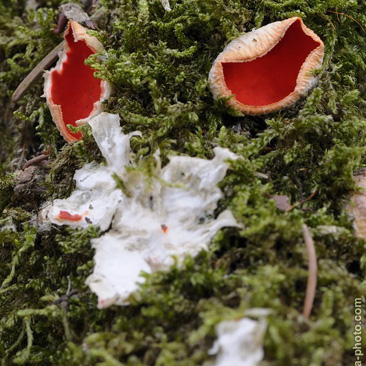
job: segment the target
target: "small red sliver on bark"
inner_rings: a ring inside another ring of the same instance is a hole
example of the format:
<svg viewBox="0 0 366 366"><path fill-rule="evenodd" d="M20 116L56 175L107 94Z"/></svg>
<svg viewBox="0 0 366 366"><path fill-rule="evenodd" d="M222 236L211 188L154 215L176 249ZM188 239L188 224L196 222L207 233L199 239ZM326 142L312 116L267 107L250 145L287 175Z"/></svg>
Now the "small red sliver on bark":
<svg viewBox="0 0 366 366"><path fill-rule="evenodd" d="M109 85L104 81L94 78L94 70L85 64L85 60L91 55L104 49L101 44L95 37L90 36L86 33L87 29L74 21L70 21L64 35L65 39L65 46L63 52L60 53L58 62L56 67L45 73L45 94L53 119L64 138L70 142L82 139L81 133L72 133L67 127L68 124L75 126L81 125L85 123L92 117L101 112L102 102L109 97L110 89Z"/></svg>
<svg viewBox="0 0 366 366"><path fill-rule="evenodd" d="M67 211L60 211L59 215L59 219L69 221L80 221L82 218L82 216L78 214L74 214L74 215L71 214Z"/></svg>
<svg viewBox="0 0 366 366"><path fill-rule="evenodd" d="M296 17L279 22L272 23L246 34L231 42L217 58L210 72L209 80L211 89L215 97L232 97L228 100L228 104L246 114L262 114L272 112L288 106L294 103L312 87L318 81L312 72L319 68L322 64L324 52L324 45L320 38L311 30L304 25L301 19Z"/></svg>

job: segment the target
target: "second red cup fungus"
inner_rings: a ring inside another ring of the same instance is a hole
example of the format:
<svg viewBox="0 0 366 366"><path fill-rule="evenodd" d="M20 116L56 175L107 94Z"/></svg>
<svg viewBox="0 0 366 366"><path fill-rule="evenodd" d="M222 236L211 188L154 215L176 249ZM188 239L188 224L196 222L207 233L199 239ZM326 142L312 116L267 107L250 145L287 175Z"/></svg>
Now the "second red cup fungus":
<svg viewBox="0 0 366 366"><path fill-rule="evenodd" d="M76 22L70 21L64 35L65 41L64 49L59 55L59 60L54 68L45 72L45 80L44 93L54 121L57 127L67 142L79 140L83 137L80 132L76 133L71 132L67 127L68 124L75 126L81 125L85 123L92 117L101 112L102 106L102 102L108 98L110 93L110 85L105 81L94 78L94 70L83 62L92 54L103 50L102 44L94 37L87 34L87 29Z"/></svg>
<svg viewBox="0 0 366 366"><path fill-rule="evenodd" d="M324 54L324 43L313 31L306 27L300 18L295 17L282 21L275 22L253 31L245 34L229 43L222 53L216 58L209 75L209 84L215 98L224 97L232 97L226 102L233 108L239 110L245 114L254 115L269 113L291 105L308 92L316 83L317 79L313 72L321 67Z"/></svg>

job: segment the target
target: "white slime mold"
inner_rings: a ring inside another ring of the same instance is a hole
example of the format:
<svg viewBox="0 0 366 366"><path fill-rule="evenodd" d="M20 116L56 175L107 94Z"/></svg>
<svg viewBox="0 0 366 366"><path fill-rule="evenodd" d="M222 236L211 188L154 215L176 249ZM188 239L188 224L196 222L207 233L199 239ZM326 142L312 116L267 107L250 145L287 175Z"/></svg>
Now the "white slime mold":
<svg viewBox="0 0 366 366"><path fill-rule="evenodd" d="M263 318L257 321L247 318L242 318L244 319L229 321L225 321L220 323L216 326L216 330L218 337L209 353L212 355L217 354L217 357L214 366L257 366L262 359L264 354L263 349L263 339L267 324Z"/></svg>
<svg viewBox="0 0 366 366"><path fill-rule="evenodd" d="M99 238L91 241L96 251L94 272L87 278L87 283L98 296L98 307L103 308L114 304L123 305L128 304L128 298L134 293L144 278L140 275L141 271L149 273L158 270L168 270L174 263L174 256L180 263L187 254L194 256L207 247L211 239L221 228L229 226L238 226L230 211L226 210L215 219L214 211L222 194L217 185L224 177L229 166L225 160L238 158L227 149L215 148L215 159L209 160L180 156L170 157L170 161L164 168L160 168L160 159L156 155L157 165L153 179L147 182L147 176L139 170L126 171L125 167L130 164L130 151L129 140L132 134L124 135L121 130L118 116L102 113L89 121L95 139L107 163L107 167L93 163L86 165L75 173L76 189L69 198L62 200L55 200L48 214L49 219L55 224L65 224L75 227L86 227L91 223L105 231L111 226L110 230ZM117 174L123 181L127 195L117 188L112 174ZM68 214L60 215L61 211Z"/></svg>

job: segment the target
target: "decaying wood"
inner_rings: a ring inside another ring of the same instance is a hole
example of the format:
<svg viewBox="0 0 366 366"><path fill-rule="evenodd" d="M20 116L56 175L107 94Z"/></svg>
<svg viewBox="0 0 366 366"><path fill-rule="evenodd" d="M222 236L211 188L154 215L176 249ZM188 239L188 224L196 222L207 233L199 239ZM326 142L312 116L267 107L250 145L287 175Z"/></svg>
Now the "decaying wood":
<svg viewBox="0 0 366 366"><path fill-rule="evenodd" d="M358 187L358 190L351 196L350 201L347 206L347 210L351 217L354 219L353 224L356 236L361 239L366 239L366 169L362 168L354 174L354 179L355 183Z"/></svg>
<svg viewBox="0 0 366 366"><path fill-rule="evenodd" d="M90 20L89 15L82 9L80 5L72 3L68 3L60 6L60 9L67 19L72 20L78 23L83 23Z"/></svg>

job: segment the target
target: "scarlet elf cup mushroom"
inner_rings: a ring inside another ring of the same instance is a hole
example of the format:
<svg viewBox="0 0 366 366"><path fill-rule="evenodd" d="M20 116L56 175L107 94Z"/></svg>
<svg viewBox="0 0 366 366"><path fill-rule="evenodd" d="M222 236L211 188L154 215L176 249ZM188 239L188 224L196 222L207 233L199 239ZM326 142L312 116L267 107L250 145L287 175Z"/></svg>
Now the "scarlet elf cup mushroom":
<svg viewBox="0 0 366 366"><path fill-rule="evenodd" d="M83 27L75 21L70 20L64 35L65 41L63 50L59 55L59 59L55 67L49 71L45 72L44 96L45 96L54 121L62 136L69 142L80 140L82 136L80 132L76 133L71 132L67 127L68 124L75 126L81 125L87 122L92 117L100 113L102 109L102 102L108 98L110 93L110 87L107 82L94 77L94 70L85 64L85 60L92 54L102 51L103 47L96 37L91 36L87 34L87 29Z"/></svg>
<svg viewBox="0 0 366 366"><path fill-rule="evenodd" d="M272 23L243 35L229 43L224 50L216 59L209 73L209 82L211 90L215 98L230 98L227 102L230 106L246 114L255 115L269 113L290 106L309 91L317 83L317 78L313 72L321 67L324 54L324 45L321 39L310 29L306 27L301 18L294 17L289 19Z"/></svg>

